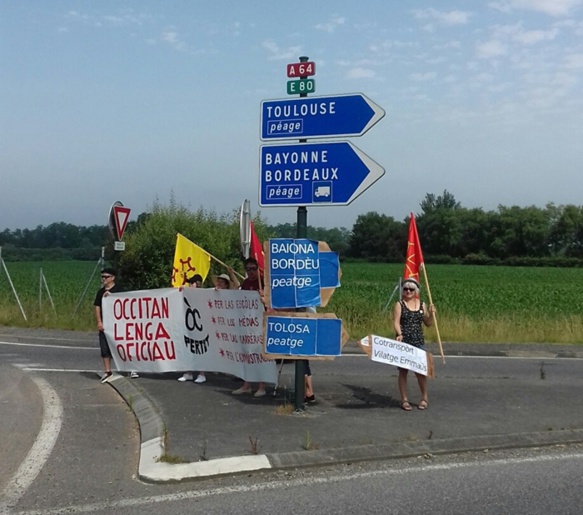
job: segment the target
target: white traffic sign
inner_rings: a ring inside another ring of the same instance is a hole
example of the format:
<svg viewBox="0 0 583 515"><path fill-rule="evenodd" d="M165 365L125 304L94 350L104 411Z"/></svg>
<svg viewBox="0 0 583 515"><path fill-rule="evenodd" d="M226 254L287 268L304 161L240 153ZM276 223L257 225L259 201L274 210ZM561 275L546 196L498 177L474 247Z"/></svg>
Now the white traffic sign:
<svg viewBox="0 0 583 515"><path fill-rule="evenodd" d="M111 205L109 216L109 227L113 237L120 241L122 240L128 222L131 209L123 206L123 205L120 201L116 201Z"/></svg>

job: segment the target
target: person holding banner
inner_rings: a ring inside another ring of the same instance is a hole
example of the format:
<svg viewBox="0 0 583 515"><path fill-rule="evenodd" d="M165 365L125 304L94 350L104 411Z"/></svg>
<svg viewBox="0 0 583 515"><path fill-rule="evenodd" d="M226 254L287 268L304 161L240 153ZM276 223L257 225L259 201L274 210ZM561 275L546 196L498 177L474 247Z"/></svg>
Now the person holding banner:
<svg viewBox="0 0 583 515"><path fill-rule="evenodd" d="M308 360L304 360L305 362L305 393L304 402L305 404L312 403L316 402L315 396L313 388L312 375L311 368ZM305 308L305 312L310 313L317 313L316 307L311 306Z"/></svg>
<svg viewBox="0 0 583 515"><path fill-rule="evenodd" d="M195 274L192 276L184 279L184 284L189 287L202 288L203 286L203 279L201 275L199 274Z"/></svg>
<svg viewBox="0 0 583 515"><path fill-rule="evenodd" d="M116 292L122 292L123 290L120 286L116 284L116 271L112 268L103 268L100 277L103 285L97 292L94 302L94 310L99 339L101 355L104 367L104 373L101 379L102 384L107 382L112 375L111 364L112 354L104 331L102 303L103 297Z"/></svg>
<svg viewBox="0 0 583 515"><path fill-rule="evenodd" d="M247 275L240 287L241 290L254 291L259 291L261 295L263 293L262 278L260 273L258 261L254 258L250 257L244 261L244 267ZM233 391L232 394L235 395L252 394L251 382L245 381L241 387ZM258 384L258 388L254 395L257 399L266 395L265 384L266 383L262 382Z"/></svg>
<svg viewBox="0 0 583 515"><path fill-rule="evenodd" d="M177 380L180 382L194 381L195 383L200 384L206 382L206 377L205 372L199 372L195 380L193 372L186 372ZM188 278L185 278L185 284L190 287L197 288L202 288L203 284L203 279L200 274L196 274Z"/></svg>
<svg viewBox="0 0 583 515"><path fill-rule="evenodd" d="M428 327L432 325L434 318L435 308L434 304L428 305L420 300L419 295L420 285L414 278L410 277L403 280L401 287L402 291L401 300L395 304L393 312L393 322L396 340L423 349L425 342L422 324ZM406 411L411 411L412 407L408 400L407 389L407 382L408 370L399 367L398 385L401 398L401 408ZM427 376L415 372L421 393L421 399L418 405L418 409L423 410L428 409Z"/></svg>
<svg viewBox="0 0 583 515"><path fill-rule="evenodd" d="M244 262L244 266L246 273L246 277L241 285L240 289L243 290L263 291L262 278L260 274L258 262L255 258L249 257Z"/></svg>
<svg viewBox="0 0 583 515"><path fill-rule="evenodd" d="M236 276L234 270L228 266L228 274L223 273L217 276L213 276L213 282L216 289L240 289L240 283Z"/></svg>

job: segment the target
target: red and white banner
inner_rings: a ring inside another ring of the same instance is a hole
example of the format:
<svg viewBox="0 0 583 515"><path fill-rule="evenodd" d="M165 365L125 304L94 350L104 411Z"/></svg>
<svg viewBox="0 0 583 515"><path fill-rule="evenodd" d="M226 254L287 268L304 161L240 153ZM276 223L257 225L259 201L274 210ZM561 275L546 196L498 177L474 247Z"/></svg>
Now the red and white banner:
<svg viewBox="0 0 583 515"><path fill-rule="evenodd" d="M262 333L264 310L258 292L252 291L187 288L181 289L167 288L110 294L103 298L103 312L104 328L117 370L121 372L132 371L150 373L197 371L211 371L229 373L247 381L275 383L277 379L276 363L263 357Z"/></svg>

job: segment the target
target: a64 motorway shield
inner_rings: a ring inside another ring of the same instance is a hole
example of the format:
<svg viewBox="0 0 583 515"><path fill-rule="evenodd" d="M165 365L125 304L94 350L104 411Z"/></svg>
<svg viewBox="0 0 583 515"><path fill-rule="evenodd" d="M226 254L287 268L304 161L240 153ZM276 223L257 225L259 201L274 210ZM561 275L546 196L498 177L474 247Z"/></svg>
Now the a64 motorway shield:
<svg viewBox="0 0 583 515"><path fill-rule="evenodd" d="M260 194L259 205L264 206L307 205L347 205L383 176L385 169L350 142L325 142L282 145L265 145L261 147Z"/></svg>

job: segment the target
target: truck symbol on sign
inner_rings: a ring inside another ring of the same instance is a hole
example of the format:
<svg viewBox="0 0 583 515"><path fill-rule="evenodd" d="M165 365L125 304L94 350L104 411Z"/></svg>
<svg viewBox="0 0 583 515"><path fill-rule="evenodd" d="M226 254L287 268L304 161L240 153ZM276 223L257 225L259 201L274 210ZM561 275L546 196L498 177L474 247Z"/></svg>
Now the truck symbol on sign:
<svg viewBox="0 0 583 515"><path fill-rule="evenodd" d="M330 186L320 186L316 188L315 192L315 196L318 197L330 197Z"/></svg>

